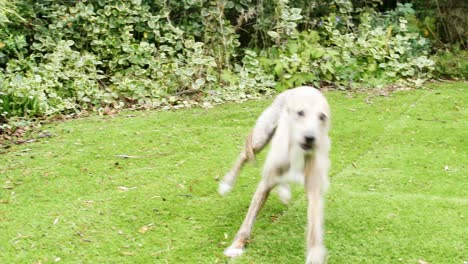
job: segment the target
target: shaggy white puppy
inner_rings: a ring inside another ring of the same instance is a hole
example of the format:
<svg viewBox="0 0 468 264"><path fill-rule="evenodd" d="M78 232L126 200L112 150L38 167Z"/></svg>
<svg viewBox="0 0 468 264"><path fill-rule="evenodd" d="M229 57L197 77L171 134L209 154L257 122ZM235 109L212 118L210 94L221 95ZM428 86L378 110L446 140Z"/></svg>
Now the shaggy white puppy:
<svg viewBox="0 0 468 264"><path fill-rule="evenodd" d="M277 185L280 198L283 202L287 203L291 197L289 186L290 182L304 183L308 201L308 224L306 236L307 244L307 251L306 264L325 263L326 259L326 250L323 243L323 194L328 185L328 171L330 163L328 156L330 145L330 140L328 134L330 126L330 109L326 99L320 91L312 87L303 86L280 93L272 104L264 111L258 119L232 169L225 176L219 186L219 194L224 195L231 190L241 169L246 161L254 159L255 155L271 140L271 148L267 156L263 171L263 176L252 199L248 212L232 244L225 250L224 254L229 257L236 257L241 255L249 238L256 217L272 189Z"/></svg>

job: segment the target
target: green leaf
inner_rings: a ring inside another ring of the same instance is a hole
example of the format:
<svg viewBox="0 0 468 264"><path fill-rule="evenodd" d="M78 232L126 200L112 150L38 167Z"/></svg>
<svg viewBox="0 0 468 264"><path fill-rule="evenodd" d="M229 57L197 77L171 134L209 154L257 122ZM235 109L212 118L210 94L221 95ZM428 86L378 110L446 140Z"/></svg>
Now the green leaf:
<svg viewBox="0 0 468 264"><path fill-rule="evenodd" d="M325 49L320 47L312 49L311 48L310 53L311 59L318 59L322 57L325 53Z"/></svg>
<svg viewBox="0 0 468 264"><path fill-rule="evenodd" d="M290 53L297 53L299 50L299 46L297 42L295 41L289 41L288 45L287 43L287 48Z"/></svg>
<svg viewBox="0 0 468 264"><path fill-rule="evenodd" d="M225 6L226 9L230 9L234 7L235 5L233 1L228 1Z"/></svg>
<svg viewBox="0 0 468 264"><path fill-rule="evenodd" d="M279 38L279 34L277 32L273 31L268 31L267 34L273 38L275 39Z"/></svg>
<svg viewBox="0 0 468 264"><path fill-rule="evenodd" d="M282 76L283 74L283 65L281 63L277 63L274 68L274 72L276 75L277 76Z"/></svg>

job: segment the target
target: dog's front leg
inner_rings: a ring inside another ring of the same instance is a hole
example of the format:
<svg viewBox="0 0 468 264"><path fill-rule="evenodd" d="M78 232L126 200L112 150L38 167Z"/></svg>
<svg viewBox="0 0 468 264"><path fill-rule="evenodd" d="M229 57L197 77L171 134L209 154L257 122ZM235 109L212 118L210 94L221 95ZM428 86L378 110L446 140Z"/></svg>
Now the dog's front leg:
<svg viewBox="0 0 468 264"><path fill-rule="evenodd" d="M259 184L251 202L248 212L233 242L224 252L225 255L229 257L238 257L243 253L245 245L250 237L251 232L256 218L259 212L263 206L273 186L264 178Z"/></svg>
<svg viewBox="0 0 468 264"><path fill-rule="evenodd" d="M307 255L306 264L322 264L326 262L326 249L323 242L323 218L324 204L322 196L323 190L326 184L327 179L326 172L316 165L322 164L316 160L311 160L306 163L305 174L305 186L308 202L307 214L308 224L306 236L307 250Z"/></svg>

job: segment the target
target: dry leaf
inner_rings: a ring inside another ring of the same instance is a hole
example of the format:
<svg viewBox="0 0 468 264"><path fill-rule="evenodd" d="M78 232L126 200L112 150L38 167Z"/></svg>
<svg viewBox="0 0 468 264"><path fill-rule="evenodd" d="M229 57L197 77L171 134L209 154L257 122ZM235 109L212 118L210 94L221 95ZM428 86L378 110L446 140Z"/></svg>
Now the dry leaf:
<svg viewBox="0 0 468 264"><path fill-rule="evenodd" d="M144 234L149 230L149 227L146 225L142 226L138 231L139 233Z"/></svg>
<svg viewBox="0 0 468 264"><path fill-rule="evenodd" d="M144 225L140 228L139 228L138 232L142 234L144 234L148 231L150 231L153 227L153 223L146 225Z"/></svg>
<svg viewBox="0 0 468 264"><path fill-rule="evenodd" d="M5 185L1 188L6 189L13 189L13 185L11 181L10 180L6 180L5 183Z"/></svg>
<svg viewBox="0 0 468 264"><path fill-rule="evenodd" d="M115 109L109 108L111 107L106 106L103 110L103 114L106 115L113 115L117 113L118 111Z"/></svg>
<svg viewBox="0 0 468 264"><path fill-rule="evenodd" d="M119 191L124 192L125 192L132 190L137 188L135 187L130 187L120 186L118 187Z"/></svg>
<svg viewBox="0 0 468 264"><path fill-rule="evenodd" d="M420 259L418 260L418 264L429 264L431 263L424 261L426 260Z"/></svg>

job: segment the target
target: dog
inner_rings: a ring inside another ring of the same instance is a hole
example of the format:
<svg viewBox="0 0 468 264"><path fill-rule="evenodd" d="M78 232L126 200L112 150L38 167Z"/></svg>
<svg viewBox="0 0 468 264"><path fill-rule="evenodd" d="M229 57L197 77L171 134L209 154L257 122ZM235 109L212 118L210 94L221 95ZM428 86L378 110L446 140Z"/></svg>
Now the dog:
<svg viewBox="0 0 468 264"><path fill-rule="evenodd" d="M288 203L291 196L289 184L295 182L304 184L308 202L307 215L308 221L306 235L306 264L319 264L326 262L327 255L323 240L324 203L323 196L328 186L328 172L330 165L329 156L330 144L329 133L331 118L330 107L325 97L318 89L308 86L302 86L281 92L269 107L265 109L258 119L252 131L247 138L244 147L233 166L220 183L218 191L221 195L227 194L232 188L241 169L246 161L255 159L255 154L259 153L271 140L271 148L267 155L263 170L262 178L256 190L245 218L231 245L223 253L228 257L238 257L242 254L248 241L256 218L272 189L277 186L279 196L282 202Z"/></svg>

